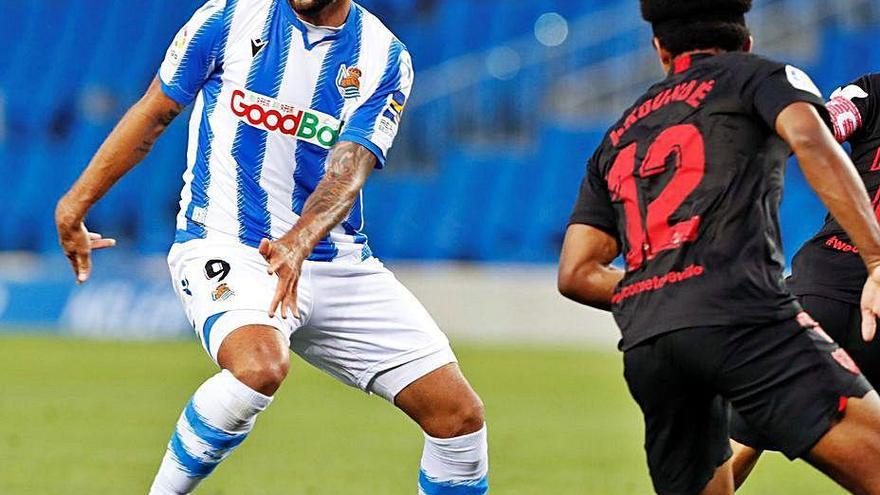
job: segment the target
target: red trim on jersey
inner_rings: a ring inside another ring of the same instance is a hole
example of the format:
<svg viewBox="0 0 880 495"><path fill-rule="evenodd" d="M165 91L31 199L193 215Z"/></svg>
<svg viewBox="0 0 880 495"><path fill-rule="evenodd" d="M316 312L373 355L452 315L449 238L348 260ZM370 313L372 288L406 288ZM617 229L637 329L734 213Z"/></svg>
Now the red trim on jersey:
<svg viewBox="0 0 880 495"><path fill-rule="evenodd" d="M844 413L847 407L848 402L848 398L846 397L841 396L839 399L838 409L838 413L840 414Z"/></svg>
<svg viewBox="0 0 880 495"><path fill-rule="evenodd" d="M871 172L875 172L879 170L880 170L880 148L878 148L874 161L870 170Z"/></svg>
<svg viewBox="0 0 880 495"><path fill-rule="evenodd" d="M692 58L690 54L686 54L678 57L673 61L673 70L674 74L679 74L687 70L691 67L692 63Z"/></svg>
<svg viewBox="0 0 880 495"><path fill-rule="evenodd" d="M832 352L832 357L843 367L848 371L855 375L861 375L861 370L855 362L847 352L843 348L839 348Z"/></svg>

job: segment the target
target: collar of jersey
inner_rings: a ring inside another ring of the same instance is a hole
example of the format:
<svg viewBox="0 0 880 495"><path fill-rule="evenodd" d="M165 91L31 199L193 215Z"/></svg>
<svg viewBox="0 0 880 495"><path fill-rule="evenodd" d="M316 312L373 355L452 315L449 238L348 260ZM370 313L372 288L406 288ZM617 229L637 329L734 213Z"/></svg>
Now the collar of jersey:
<svg viewBox="0 0 880 495"><path fill-rule="evenodd" d="M342 28L336 33L332 34L320 39L313 43L308 40L308 30L304 23L299 19L289 1L283 0L279 2L286 18L295 28L299 30L302 36L305 48L310 51L319 44L336 40L340 38L352 35L353 30L352 26L357 23L361 14L359 7L355 2L351 2L351 5L348 17Z"/></svg>
<svg viewBox="0 0 880 495"><path fill-rule="evenodd" d="M695 64L700 61L716 56L716 54L703 52L701 53L696 53L689 55L683 55L676 57L675 62L682 58L686 57L690 60L687 63L687 70ZM674 76L685 71L677 72L676 64L674 62L672 67L667 75L670 76Z"/></svg>

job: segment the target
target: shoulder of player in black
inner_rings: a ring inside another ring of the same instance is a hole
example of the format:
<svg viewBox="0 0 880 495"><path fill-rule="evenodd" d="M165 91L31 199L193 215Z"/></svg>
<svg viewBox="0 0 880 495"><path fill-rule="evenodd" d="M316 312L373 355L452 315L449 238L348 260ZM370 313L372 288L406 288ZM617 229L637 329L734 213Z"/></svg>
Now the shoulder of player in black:
<svg viewBox="0 0 880 495"><path fill-rule="evenodd" d="M880 72L876 72L872 73L869 73L862 77L876 84L880 81Z"/></svg>
<svg viewBox="0 0 880 495"><path fill-rule="evenodd" d="M860 77L845 85L839 87L831 96L831 98L840 97L848 99L874 97L880 96L880 73L868 73ZM857 91L853 86L860 88Z"/></svg>
<svg viewBox="0 0 880 495"><path fill-rule="evenodd" d="M733 67L762 67L775 68L784 67L786 64L758 54L750 52L739 51L723 52L716 55L706 62Z"/></svg>
<svg viewBox="0 0 880 495"><path fill-rule="evenodd" d="M862 76L858 81L865 81L869 83L873 86L875 91L880 91L880 72L872 72L874 73L869 73Z"/></svg>
<svg viewBox="0 0 880 495"><path fill-rule="evenodd" d="M730 76L744 86L749 86L760 80L777 73L782 73L788 70L792 72L791 77L804 74L796 66L761 55L749 52L737 51L733 52L724 52L710 58L704 63L728 69Z"/></svg>

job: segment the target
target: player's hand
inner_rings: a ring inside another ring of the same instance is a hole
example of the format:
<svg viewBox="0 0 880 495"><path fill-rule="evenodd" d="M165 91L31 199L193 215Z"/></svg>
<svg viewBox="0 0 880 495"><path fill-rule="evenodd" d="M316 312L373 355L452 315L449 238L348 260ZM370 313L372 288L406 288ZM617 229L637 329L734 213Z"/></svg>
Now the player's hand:
<svg viewBox="0 0 880 495"><path fill-rule="evenodd" d="M862 325L862 334L864 342L869 342L873 340L876 334L877 328L877 318L880 317L880 267L874 267L870 272L866 283L863 290L861 301Z"/></svg>
<svg viewBox="0 0 880 495"><path fill-rule="evenodd" d="M304 258L299 252L283 240L273 241L263 238L258 250L268 263L268 273L277 275L279 280L276 290L268 311L270 317L274 317L276 310L280 309L282 318L287 319L288 309L297 318L301 318L297 305L297 297L298 283Z"/></svg>
<svg viewBox="0 0 880 495"><path fill-rule="evenodd" d="M91 250L110 248L116 245L116 239L104 239L100 234L89 232L82 221L77 219L78 217L66 211L60 203L56 214L56 224L60 245L71 264L76 277L77 283L81 284L87 281L91 273Z"/></svg>

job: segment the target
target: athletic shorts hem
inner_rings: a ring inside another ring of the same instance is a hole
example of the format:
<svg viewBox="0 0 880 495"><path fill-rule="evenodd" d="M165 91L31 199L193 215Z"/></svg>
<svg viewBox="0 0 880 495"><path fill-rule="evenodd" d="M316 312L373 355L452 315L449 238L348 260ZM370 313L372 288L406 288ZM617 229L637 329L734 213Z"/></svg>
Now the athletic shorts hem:
<svg viewBox="0 0 880 495"><path fill-rule="evenodd" d="M823 416L823 419L813 427L808 429L809 434L804 434L805 439L801 446L796 445L786 451L782 452L789 460L803 459L834 426L840 417L842 412L839 403L832 406L830 412ZM853 398L860 399L865 397L873 389L865 389L859 382L858 377L855 376L849 392L840 398Z"/></svg>
<svg viewBox="0 0 880 495"><path fill-rule="evenodd" d="M356 386L364 391L368 391L368 387L375 377L381 373L427 357L431 355L448 349L449 353L453 354L449 343L447 341L424 347L411 350L374 364L360 374L355 381Z"/></svg>
<svg viewBox="0 0 880 495"><path fill-rule="evenodd" d="M284 326L278 321L280 317L270 318L266 310L238 309L222 313L209 330L203 328L200 337L203 341L204 346L212 360L216 363L220 347L227 337L237 330L244 327L258 325L271 327L277 330L285 339L289 339L289 335L283 330Z"/></svg>
<svg viewBox="0 0 880 495"><path fill-rule="evenodd" d="M728 447L721 460L716 464L715 469L701 480L688 489L683 491L669 490L664 490L659 487L655 486L655 489L659 495L692 495L696 493L700 493L709 483L713 479L718 468L722 466L732 458L733 454L732 450Z"/></svg>
<svg viewBox="0 0 880 495"><path fill-rule="evenodd" d="M381 397L393 404L398 394L411 384L432 372L452 363L457 363L457 359L450 346L446 346L422 357L378 373L371 379L366 388L367 392Z"/></svg>

